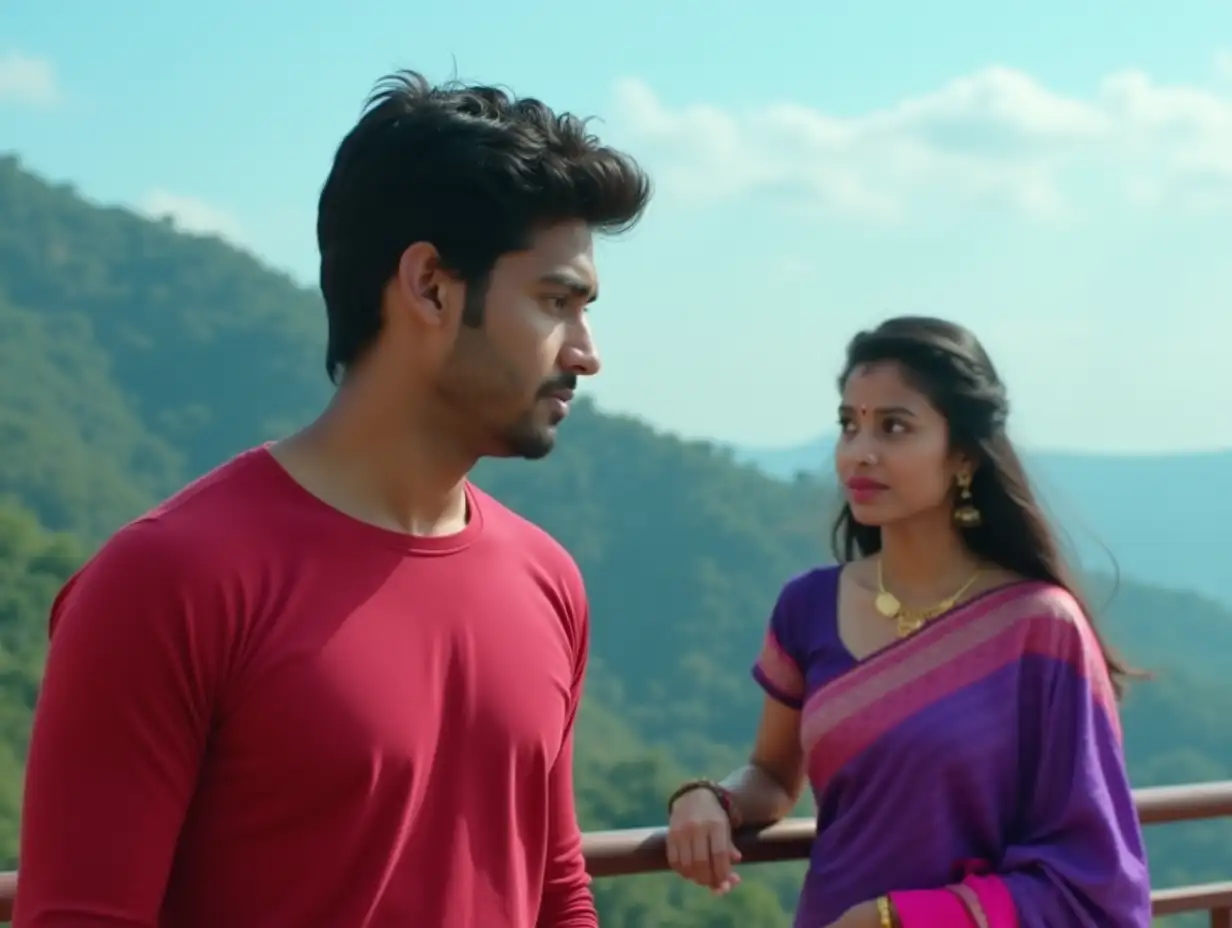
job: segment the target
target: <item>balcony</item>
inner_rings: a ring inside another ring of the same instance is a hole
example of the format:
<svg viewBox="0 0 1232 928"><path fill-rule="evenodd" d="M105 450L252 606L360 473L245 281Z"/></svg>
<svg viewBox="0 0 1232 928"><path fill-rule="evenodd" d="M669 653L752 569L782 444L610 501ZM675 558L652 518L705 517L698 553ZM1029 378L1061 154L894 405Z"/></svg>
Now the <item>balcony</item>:
<svg viewBox="0 0 1232 928"><path fill-rule="evenodd" d="M1232 817L1232 781L1142 789L1134 792L1140 820L1145 826ZM599 832L586 835L585 850L591 874L599 879L667 870L662 829L647 829ZM807 858L815 829L811 819L790 819L758 832L749 833L737 838L745 864L801 860ZM1162 917L1199 912L1209 913L1210 928L1232 928L1232 883L1226 882L1158 890L1153 895L1155 916Z"/></svg>
<svg viewBox="0 0 1232 928"><path fill-rule="evenodd" d="M585 852L591 874L596 878L608 878L667 870L662 828L640 829L589 833L585 838ZM1232 781L1141 789L1134 793L1139 815L1144 826L1232 817ZM790 819L757 832L750 832L737 837L745 865L807 859L815 825L810 819ZM1232 928L1232 881L1158 890L1153 895L1155 917L1164 917L1190 913L1208 913L1210 928ZM0 873L0 922L9 924L18 883L17 872Z"/></svg>

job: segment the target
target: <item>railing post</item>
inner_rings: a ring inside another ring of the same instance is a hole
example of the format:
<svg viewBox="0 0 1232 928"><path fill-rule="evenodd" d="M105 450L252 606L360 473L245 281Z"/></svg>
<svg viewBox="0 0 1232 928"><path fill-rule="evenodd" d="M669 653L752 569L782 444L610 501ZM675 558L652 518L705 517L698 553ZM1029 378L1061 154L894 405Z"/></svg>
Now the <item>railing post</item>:
<svg viewBox="0 0 1232 928"><path fill-rule="evenodd" d="M1210 915L1210 928L1232 928L1232 907L1212 907Z"/></svg>

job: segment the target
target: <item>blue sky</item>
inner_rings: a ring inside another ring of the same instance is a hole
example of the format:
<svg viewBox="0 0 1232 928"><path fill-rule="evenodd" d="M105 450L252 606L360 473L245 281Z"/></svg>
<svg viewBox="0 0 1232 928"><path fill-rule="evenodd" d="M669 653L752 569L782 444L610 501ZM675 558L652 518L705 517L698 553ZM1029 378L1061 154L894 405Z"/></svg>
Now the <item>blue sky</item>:
<svg viewBox="0 0 1232 928"><path fill-rule="evenodd" d="M788 444L831 429L835 402L833 381L847 337L886 316L905 312L944 315L968 324L984 339L1011 387L1016 435L1030 445L1112 451L1178 450L1232 446L1232 362L1232 6L1226 0L1023 2L869 0L860 4L675 0L594 4L468 0L432 5L360 0L349 5L218 0L210 4L0 0L0 150L17 150L27 165L96 199L177 216L185 227L213 229L307 282L314 278L314 204L334 150L376 77L398 66L501 83L564 108L601 117L601 134L637 154L658 179L656 202L638 231L601 249L604 298L593 314L606 367L591 389L606 408L632 411L673 431L759 445Z"/></svg>

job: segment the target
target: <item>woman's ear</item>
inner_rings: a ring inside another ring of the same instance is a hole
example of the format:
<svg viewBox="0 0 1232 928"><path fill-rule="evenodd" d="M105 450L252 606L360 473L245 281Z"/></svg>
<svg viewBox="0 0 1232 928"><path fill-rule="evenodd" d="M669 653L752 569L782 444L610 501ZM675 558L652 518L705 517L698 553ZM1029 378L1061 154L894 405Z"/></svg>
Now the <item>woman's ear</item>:
<svg viewBox="0 0 1232 928"><path fill-rule="evenodd" d="M960 451L955 451L951 457L951 465L954 479L957 479L964 475L970 477L974 476L976 469L976 461L974 457L966 452Z"/></svg>
<svg viewBox="0 0 1232 928"><path fill-rule="evenodd" d="M960 469L959 473L965 473L973 478L982 465L982 455L977 452L973 452L961 449L958 453L958 464Z"/></svg>

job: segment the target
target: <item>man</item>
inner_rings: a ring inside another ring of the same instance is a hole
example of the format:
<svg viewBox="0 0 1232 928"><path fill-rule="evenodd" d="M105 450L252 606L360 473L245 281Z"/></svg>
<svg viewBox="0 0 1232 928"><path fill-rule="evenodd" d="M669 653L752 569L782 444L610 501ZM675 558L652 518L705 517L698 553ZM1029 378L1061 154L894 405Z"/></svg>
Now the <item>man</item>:
<svg viewBox="0 0 1232 928"><path fill-rule="evenodd" d="M561 546L465 481L480 456L538 458L550 452L578 381L600 368L585 313L598 291L591 231L616 232L637 222L650 196L649 181L631 159L599 144L579 120L489 87L433 86L414 73L388 78L339 149L318 206L321 283L328 316L327 368L339 389L320 419L285 441L241 454L118 533L64 588L53 607L50 651L28 761L15 924L21 928L403 928L589 928L596 925L572 797L572 741L587 653L587 605L579 571Z"/></svg>

